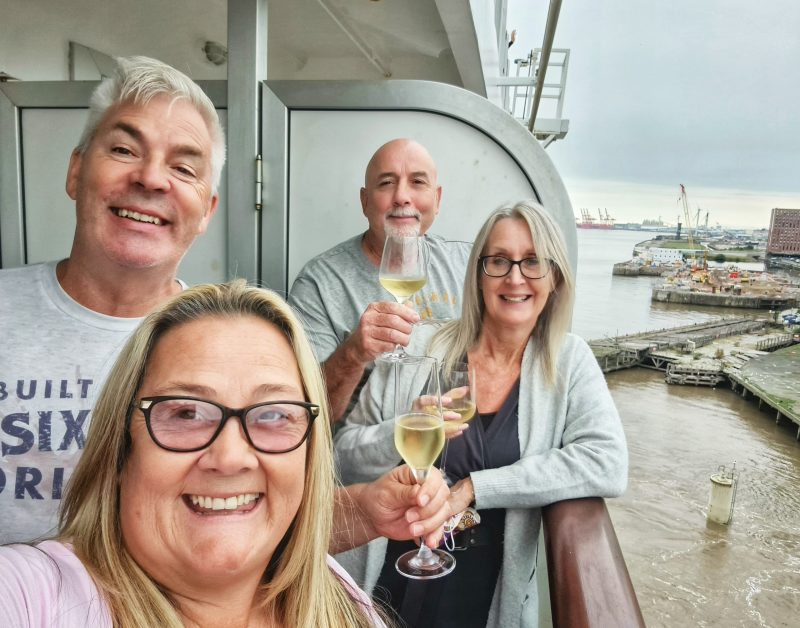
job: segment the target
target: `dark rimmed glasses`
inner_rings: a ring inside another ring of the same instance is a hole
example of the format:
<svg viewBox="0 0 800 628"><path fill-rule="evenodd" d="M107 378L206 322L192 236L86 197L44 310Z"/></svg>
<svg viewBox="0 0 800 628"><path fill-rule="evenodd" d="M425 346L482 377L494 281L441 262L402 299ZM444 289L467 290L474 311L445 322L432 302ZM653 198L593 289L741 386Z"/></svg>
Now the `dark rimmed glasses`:
<svg viewBox="0 0 800 628"><path fill-rule="evenodd" d="M549 273L550 265L546 262L541 260L537 257L530 257L518 260L513 260L502 256L494 255L480 257L479 259L483 272L488 276L497 278L506 276L516 264L522 275L529 279L540 279L544 277Z"/></svg>
<svg viewBox="0 0 800 628"><path fill-rule="evenodd" d="M177 452L189 452L198 451L211 445L223 429L228 419L232 417L238 418L248 443L259 452L274 454L287 453L299 447L307 438L315 418L319 415L320 409L318 405L299 401L270 401L238 409L233 409L211 401L190 397L166 396L143 397L133 405L143 412L148 432L155 444L166 450Z"/></svg>

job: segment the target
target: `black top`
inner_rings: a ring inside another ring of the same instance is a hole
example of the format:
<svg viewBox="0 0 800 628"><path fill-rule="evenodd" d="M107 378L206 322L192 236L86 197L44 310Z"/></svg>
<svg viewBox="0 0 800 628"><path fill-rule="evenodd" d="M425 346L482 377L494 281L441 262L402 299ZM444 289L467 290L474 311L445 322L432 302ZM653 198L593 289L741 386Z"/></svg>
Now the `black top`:
<svg viewBox="0 0 800 628"><path fill-rule="evenodd" d="M517 380L498 412L491 414L479 414L480 421L472 421L463 436L447 441L443 466L448 478L454 482L469 476L472 471L497 468L512 464L520 459L518 428L519 380Z"/></svg>
<svg viewBox="0 0 800 628"><path fill-rule="evenodd" d="M373 596L392 608L401 618L400 624L414 628L450 626L460 628L485 626L495 587L502 565L505 510L501 509L480 510L481 523L472 531L456 535L456 543L470 546L465 550L452 552L456 559L456 568L448 575L435 580L423 581L409 579L397 573L393 564L401 554L417 546L412 542L390 541L385 562ZM520 457L518 422L519 379L497 413L478 415L479 420L473 420L463 435L447 442L443 460L448 480L456 481L466 477L473 471L502 467L518 461Z"/></svg>

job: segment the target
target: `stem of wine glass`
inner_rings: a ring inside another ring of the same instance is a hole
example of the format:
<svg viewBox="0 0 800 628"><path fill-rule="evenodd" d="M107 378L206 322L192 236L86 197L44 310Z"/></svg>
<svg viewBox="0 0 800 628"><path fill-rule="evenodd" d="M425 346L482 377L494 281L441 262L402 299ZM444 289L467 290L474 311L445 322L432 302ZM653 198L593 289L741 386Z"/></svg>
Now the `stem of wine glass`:
<svg viewBox="0 0 800 628"><path fill-rule="evenodd" d="M416 556L413 560L420 566L428 566L437 564L439 562L439 558L428 547L422 537L420 537L420 545ZM423 484L429 472L429 469L425 469L414 469L413 472L416 480L418 484Z"/></svg>
<svg viewBox="0 0 800 628"><path fill-rule="evenodd" d="M396 359L404 359L407 354L403 346L397 343L393 352L392 352ZM411 298L411 294L407 297L403 298L395 297L397 301L400 305L404 305Z"/></svg>
<svg viewBox="0 0 800 628"><path fill-rule="evenodd" d="M425 544L424 539L420 538L420 546L416 556L412 559L417 562L418 565L423 566L430 566L439 564L439 559L437 555L433 553L431 549Z"/></svg>

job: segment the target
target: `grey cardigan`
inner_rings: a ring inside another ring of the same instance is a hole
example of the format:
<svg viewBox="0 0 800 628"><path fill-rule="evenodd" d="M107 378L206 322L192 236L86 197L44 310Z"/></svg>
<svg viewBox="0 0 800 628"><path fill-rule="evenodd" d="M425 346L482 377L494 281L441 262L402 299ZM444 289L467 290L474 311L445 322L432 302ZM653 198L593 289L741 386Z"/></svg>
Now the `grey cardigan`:
<svg viewBox="0 0 800 628"><path fill-rule="evenodd" d="M487 625L494 627L533 627L538 625L538 597L535 572L542 506L565 499L593 496L610 497L621 495L627 483L627 451L622 424L601 371L588 345L578 336L567 334L558 356L557 381L554 387L547 386L536 359L532 340L526 346L521 367L518 429L521 457L518 462L504 467L472 472L477 509L506 508L504 552L501 574L496 586ZM393 399L376 370L364 386L358 403L335 436L336 458L343 484L372 480L401 461L393 440ZM386 548L386 539L378 539L366 547L341 555L341 561L368 593L372 591L379 575ZM407 351L413 355L423 354L436 330L432 325L416 329Z"/></svg>

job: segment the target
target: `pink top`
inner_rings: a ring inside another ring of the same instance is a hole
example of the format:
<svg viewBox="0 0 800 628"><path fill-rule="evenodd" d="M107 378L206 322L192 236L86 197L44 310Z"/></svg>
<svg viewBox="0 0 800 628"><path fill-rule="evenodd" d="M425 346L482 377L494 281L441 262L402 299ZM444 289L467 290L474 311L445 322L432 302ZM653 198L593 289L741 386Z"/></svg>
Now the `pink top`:
<svg viewBox="0 0 800 628"><path fill-rule="evenodd" d="M70 545L54 541L45 541L35 546L13 545L0 547L0 622L4 628L34 627L39 628L112 628L113 624L107 607L89 574L72 550ZM379 628L384 625L375 612L370 600L338 563L328 555L327 561L330 568L344 583L353 598L364 605L364 611L372 620L375 627Z"/></svg>
<svg viewBox="0 0 800 628"><path fill-rule="evenodd" d="M90 576L70 547L55 541L45 541L36 546L14 545L0 547L0 616L4 626L16 628L28 627L45 628L86 628L90 626L100 628L112 628L112 621L107 607Z"/></svg>

